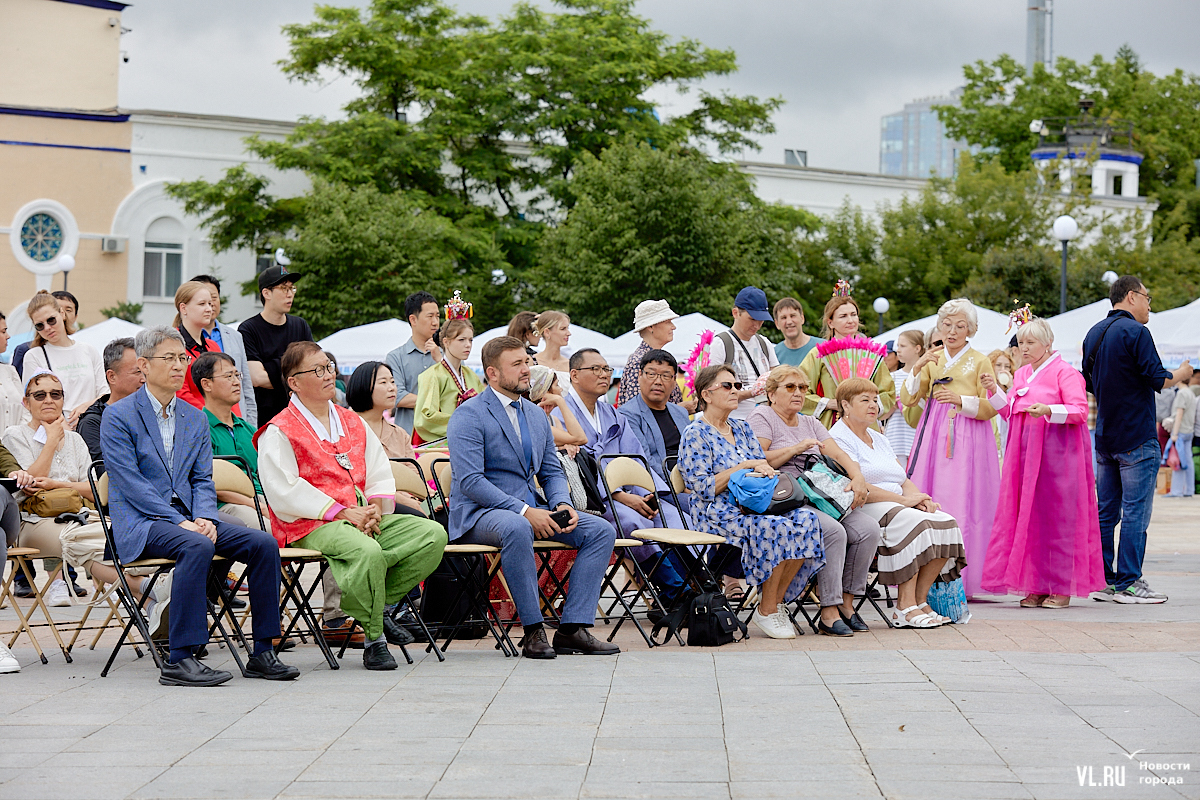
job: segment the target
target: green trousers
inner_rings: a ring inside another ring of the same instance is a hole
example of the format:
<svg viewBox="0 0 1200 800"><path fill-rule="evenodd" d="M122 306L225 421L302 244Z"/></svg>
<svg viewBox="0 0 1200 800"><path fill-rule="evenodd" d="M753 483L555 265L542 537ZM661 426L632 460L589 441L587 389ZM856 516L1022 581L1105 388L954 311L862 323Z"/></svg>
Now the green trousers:
<svg viewBox="0 0 1200 800"><path fill-rule="evenodd" d="M342 610L362 624L368 640L382 637L384 607L398 602L416 585L434 571L440 562L447 542L447 532L434 521L411 515L385 515L380 524L380 531L374 538L365 534L346 521L337 521L325 524L295 542L294 546L320 551L326 558L334 578L342 592Z"/></svg>

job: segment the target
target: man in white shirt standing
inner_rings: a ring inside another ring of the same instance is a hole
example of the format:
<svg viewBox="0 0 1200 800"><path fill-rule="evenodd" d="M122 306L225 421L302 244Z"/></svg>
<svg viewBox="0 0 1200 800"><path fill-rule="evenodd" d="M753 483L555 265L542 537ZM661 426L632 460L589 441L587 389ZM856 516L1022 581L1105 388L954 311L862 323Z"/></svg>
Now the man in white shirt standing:
<svg viewBox="0 0 1200 800"><path fill-rule="evenodd" d="M736 296L732 314L734 322L730 329L715 336L710 346L710 365L729 364L743 387L738 391L739 407L729 416L745 420L758 404L766 401L765 389L762 381L772 368L779 365L774 346L758 332L764 323L772 321L765 292L755 287L745 287Z"/></svg>

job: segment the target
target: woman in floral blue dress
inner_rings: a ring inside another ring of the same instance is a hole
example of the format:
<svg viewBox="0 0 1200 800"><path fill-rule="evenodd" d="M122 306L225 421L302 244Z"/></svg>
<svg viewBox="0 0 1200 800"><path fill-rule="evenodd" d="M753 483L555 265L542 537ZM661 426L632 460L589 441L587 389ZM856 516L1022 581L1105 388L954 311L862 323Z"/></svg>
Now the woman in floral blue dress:
<svg viewBox="0 0 1200 800"><path fill-rule="evenodd" d="M744 514L728 489L730 477L739 470L750 469L757 475L772 477L777 472L766 462L763 451L748 423L728 417L738 406L739 382L725 365L707 367L696 376L695 389L700 414L684 431L680 448L679 467L688 488L693 494L691 513L696 529L725 537L728 543L741 549L741 561L748 583L759 587L761 599L751 621L770 638L795 638L797 633L782 605L795 599L802 592L810 577L825 564L820 525L815 514L808 508L797 509L781 516Z"/></svg>

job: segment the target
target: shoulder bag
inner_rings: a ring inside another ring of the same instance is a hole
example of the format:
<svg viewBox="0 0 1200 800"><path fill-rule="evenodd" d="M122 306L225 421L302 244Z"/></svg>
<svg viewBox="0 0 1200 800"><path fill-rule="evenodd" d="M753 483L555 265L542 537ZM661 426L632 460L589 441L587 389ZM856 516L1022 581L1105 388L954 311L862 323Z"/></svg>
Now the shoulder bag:
<svg viewBox="0 0 1200 800"><path fill-rule="evenodd" d="M854 495L850 487L851 479L836 461L823 454L810 454L803 457L803 468L798 482L810 505L839 521L851 512Z"/></svg>
<svg viewBox="0 0 1200 800"><path fill-rule="evenodd" d="M655 625L651 635L656 644L664 644L682 627L688 627L687 646L713 647L744 640L748 635L748 627L735 614L726 596L720 592L706 592L686 598L674 610ZM663 630L665 634L660 642L658 636Z"/></svg>
<svg viewBox="0 0 1200 800"><path fill-rule="evenodd" d="M67 488L57 488L39 490L26 497L20 504L20 509L25 513L46 518L53 518L65 513L75 513L81 511L83 504L82 496L75 489Z"/></svg>

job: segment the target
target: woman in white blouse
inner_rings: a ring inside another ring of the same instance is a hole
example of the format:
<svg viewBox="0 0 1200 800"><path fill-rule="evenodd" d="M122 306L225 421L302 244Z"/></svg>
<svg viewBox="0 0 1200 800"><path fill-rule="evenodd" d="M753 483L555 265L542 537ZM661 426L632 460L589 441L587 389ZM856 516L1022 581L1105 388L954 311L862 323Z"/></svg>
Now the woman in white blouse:
<svg viewBox="0 0 1200 800"><path fill-rule="evenodd" d="M52 371L60 378L65 395L64 406L68 413L67 429L73 431L80 415L108 390L102 358L99 352L91 345L71 339L72 328L68 326L63 310L54 296L43 290L34 295L26 309L34 325L36 333L23 362L23 379L42 371Z"/></svg>
<svg viewBox="0 0 1200 800"><path fill-rule="evenodd" d="M33 481L23 489L26 495L42 490L71 489L90 502L94 500L86 475L91 459L86 443L79 434L67 429L63 412L64 400L63 385L58 376L50 372L32 373L22 401L30 414L29 422L7 428L2 437L4 446ZM118 580L114 567L102 563L105 543L100 523L59 522L23 512L18 545L37 548L48 560L63 558L71 565L84 568L96 580L110 585ZM70 591L60 574L45 593L46 602L53 606L70 605ZM140 592L142 578L129 578L131 588ZM53 570L54 566L47 562L47 568Z"/></svg>
<svg viewBox="0 0 1200 800"><path fill-rule="evenodd" d="M840 419L829 432L846 453L857 462L868 485L867 501L861 510L878 521L882 537L877 565L880 582L898 587L899 611L892 614L892 624L897 627L933 628L948 623L949 619L934 612L927 602L927 593L936 579L953 580L966 565L962 536L956 520L944 512L930 496L921 492L907 477L886 437L872 429L879 415L878 387L867 379L853 378L842 382L837 388L836 399Z"/></svg>
<svg viewBox="0 0 1200 800"><path fill-rule="evenodd" d="M23 392L20 377L14 367L9 364L0 364L0 434L10 426L20 424L27 421L29 415L22 402ZM3 313L0 313L0 355L7 351L9 342L8 323Z"/></svg>

